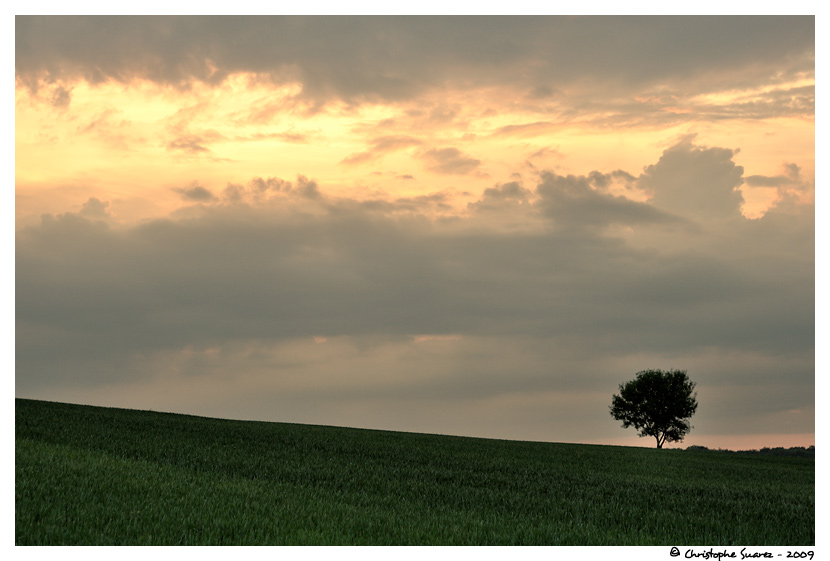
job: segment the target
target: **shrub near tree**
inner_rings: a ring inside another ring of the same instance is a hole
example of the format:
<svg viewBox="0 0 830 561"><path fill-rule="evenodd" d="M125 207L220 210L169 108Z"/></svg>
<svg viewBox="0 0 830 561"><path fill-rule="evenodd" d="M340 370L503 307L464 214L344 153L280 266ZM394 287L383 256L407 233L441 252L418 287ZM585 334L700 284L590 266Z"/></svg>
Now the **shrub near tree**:
<svg viewBox="0 0 830 561"><path fill-rule="evenodd" d="M640 437L651 436L656 439L658 449L666 442L680 442L691 429L690 419L697 409L696 393L692 394L696 384L688 378L686 371L678 370L665 371L657 370L648 370L637 373L635 379L619 386L620 394L613 396L610 412L614 418L623 422L622 428L633 426L639 433Z"/></svg>

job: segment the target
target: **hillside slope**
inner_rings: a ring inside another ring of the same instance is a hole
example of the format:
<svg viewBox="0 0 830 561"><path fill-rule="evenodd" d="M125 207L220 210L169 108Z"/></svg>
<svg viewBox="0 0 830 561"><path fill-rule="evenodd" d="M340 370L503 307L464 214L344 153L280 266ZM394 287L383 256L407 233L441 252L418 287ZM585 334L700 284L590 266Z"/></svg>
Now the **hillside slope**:
<svg viewBox="0 0 830 561"><path fill-rule="evenodd" d="M507 441L290 424L238 421L15 399L15 544L226 544L297 545L301 544L518 545L812 545L815 541L814 460L641 448Z"/></svg>

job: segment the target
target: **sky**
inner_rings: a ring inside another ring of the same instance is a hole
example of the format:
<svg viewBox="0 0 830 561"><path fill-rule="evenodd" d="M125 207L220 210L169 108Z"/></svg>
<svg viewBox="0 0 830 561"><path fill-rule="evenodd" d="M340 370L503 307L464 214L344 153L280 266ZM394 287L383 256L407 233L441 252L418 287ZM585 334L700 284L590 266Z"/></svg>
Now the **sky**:
<svg viewBox="0 0 830 561"><path fill-rule="evenodd" d="M608 414L612 395L642 369L682 369L696 382L699 405L690 435L680 444L737 449L815 444L815 18L811 16L276 17L16 16L15 23L15 393L18 397L219 417L497 438L654 447Z"/></svg>

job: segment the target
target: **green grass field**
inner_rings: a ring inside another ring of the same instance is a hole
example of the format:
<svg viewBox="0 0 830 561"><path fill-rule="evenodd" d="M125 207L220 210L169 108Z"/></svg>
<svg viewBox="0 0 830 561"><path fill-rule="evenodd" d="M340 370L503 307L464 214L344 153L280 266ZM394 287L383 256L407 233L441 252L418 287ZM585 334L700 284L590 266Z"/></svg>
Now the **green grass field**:
<svg viewBox="0 0 830 561"><path fill-rule="evenodd" d="M809 459L677 450L493 440L279 423L236 421L15 399L15 544L260 545L347 544L408 545L811 545L815 543L815 462Z"/></svg>

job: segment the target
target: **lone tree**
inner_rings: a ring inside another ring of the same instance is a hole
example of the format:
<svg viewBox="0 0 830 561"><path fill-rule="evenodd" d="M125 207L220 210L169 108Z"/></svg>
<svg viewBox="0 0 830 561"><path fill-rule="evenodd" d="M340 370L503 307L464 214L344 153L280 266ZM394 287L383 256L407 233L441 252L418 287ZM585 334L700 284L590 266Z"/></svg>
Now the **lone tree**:
<svg viewBox="0 0 830 561"><path fill-rule="evenodd" d="M652 436L656 438L657 448L661 448L665 442L681 441L692 428L689 421L697 408L696 393L692 393L696 384L688 378L686 371L680 370L663 371L659 370L648 370L637 373L635 379L619 386L620 395L613 395L610 413L614 418L623 422L622 428L633 426L639 431L639 437Z"/></svg>

